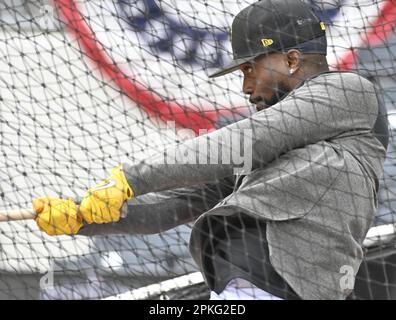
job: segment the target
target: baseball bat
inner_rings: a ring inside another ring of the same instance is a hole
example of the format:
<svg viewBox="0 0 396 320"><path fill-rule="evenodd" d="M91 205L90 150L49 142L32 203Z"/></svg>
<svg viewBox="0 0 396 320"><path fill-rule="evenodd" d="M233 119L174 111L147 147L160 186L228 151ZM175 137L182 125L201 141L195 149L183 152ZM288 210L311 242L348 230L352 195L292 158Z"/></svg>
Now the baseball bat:
<svg viewBox="0 0 396 320"><path fill-rule="evenodd" d="M34 208L30 209L24 209L8 210L0 211L0 222L13 221L32 219L33 219L42 211L44 207L43 203L39 202Z"/></svg>
<svg viewBox="0 0 396 320"><path fill-rule="evenodd" d="M41 213L44 208L44 204L41 202L36 202L33 209L24 209L8 210L0 211L0 222L15 221L22 220L35 219L37 215L37 214ZM126 204L122 206L121 211L121 218L125 218L127 215L127 206Z"/></svg>

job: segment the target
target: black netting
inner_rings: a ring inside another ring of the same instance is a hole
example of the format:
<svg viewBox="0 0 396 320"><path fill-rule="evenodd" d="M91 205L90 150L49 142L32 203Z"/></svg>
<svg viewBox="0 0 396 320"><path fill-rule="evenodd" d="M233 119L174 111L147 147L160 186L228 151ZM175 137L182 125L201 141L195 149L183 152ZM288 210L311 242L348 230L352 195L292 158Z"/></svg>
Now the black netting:
<svg viewBox="0 0 396 320"><path fill-rule="evenodd" d="M137 0L2 0L0 6L0 217L13 210L30 209L32 199L43 196L72 197L79 203L87 189L108 176L112 168L123 162L127 179L137 196L129 201L127 218L117 223L85 225L77 235L50 236L40 230L34 220L0 222L0 299L94 299L117 296L141 299L204 299L234 277L243 277L275 296L285 298L319 298L392 299L396 298L395 198L396 193L393 129L396 125L394 110L396 98L395 54L396 50L396 4L395 0L363 1L305 1L325 25L327 41L327 61L332 72L323 73L323 61L307 54L302 63L310 64L310 76L297 69L294 77L302 83L291 93L273 81L289 68L276 65L277 61L253 65L248 60L243 73L239 71L217 78L207 77L232 59L230 27L237 13L255 1ZM282 102L258 113L253 103L261 105L281 98ZM170 155L178 144L176 164L168 164L171 158L161 157L165 148ZM249 71L257 78L269 74L264 82L252 84ZM260 46L271 46L272 37L264 35ZM389 126L389 142L385 160L383 144L387 144L387 122ZM311 28L311 21L297 20L296 24ZM278 93L269 100L264 97L266 90ZM196 219L217 205L208 218ZM246 295L262 294L248 287ZM281 30L284 25L273 25L271 30ZM233 36L240 36L239 30L233 30Z"/></svg>

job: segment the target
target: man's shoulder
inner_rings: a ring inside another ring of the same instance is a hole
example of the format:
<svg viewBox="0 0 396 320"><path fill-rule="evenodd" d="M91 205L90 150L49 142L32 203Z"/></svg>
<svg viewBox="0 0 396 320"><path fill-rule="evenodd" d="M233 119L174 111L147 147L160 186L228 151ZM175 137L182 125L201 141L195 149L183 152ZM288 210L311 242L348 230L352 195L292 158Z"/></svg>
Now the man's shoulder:
<svg viewBox="0 0 396 320"><path fill-rule="evenodd" d="M315 106L315 113L319 106L335 108L340 111L357 112L362 115L366 113L369 114L378 114L378 101L375 87L372 82L356 72L345 72L335 71L333 72L324 72L308 79L298 88L292 92L285 98L285 102L288 102L295 106L298 100L298 108L304 105L311 105ZM311 109L305 108L306 112Z"/></svg>
<svg viewBox="0 0 396 320"><path fill-rule="evenodd" d="M322 97L337 103L357 103L357 99L361 104L361 99L370 101L376 97L376 91L373 83L361 75L355 72L330 71L318 74L310 78L306 79L302 85L289 95L290 98L304 97L305 100L308 97ZM337 101L341 99L343 101Z"/></svg>
<svg viewBox="0 0 396 320"><path fill-rule="evenodd" d="M306 80L305 83L307 86L318 85L328 85L328 86L332 85L338 87L351 87L351 88L355 87L356 89L363 88L373 87L373 83L362 75L356 72L350 71L328 71L316 75Z"/></svg>

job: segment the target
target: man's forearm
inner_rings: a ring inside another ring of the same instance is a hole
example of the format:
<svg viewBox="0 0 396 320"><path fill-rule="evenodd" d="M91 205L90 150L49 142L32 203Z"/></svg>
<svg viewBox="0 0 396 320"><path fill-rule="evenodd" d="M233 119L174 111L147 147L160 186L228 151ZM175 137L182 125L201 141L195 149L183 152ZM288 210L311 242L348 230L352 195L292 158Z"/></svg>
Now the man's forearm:
<svg viewBox="0 0 396 320"><path fill-rule="evenodd" d="M233 178L229 178L221 181L215 185L205 185L192 188L183 188L155 193L146 194L136 198L131 199L127 204L128 205L127 216L116 223L98 224L87 224L80 230L79 235L87 235L124 234L150 234L159 233L175 227L195 220L199 215L215 206L219 201L227 196L232 192L233 182Z"/></svg>

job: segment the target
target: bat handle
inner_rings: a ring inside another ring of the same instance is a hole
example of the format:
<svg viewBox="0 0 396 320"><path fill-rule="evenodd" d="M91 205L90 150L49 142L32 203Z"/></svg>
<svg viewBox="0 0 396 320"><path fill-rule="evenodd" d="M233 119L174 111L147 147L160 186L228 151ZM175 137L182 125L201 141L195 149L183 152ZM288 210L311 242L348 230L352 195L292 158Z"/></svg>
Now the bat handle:
<svg viewBox="0 0 396 320"><path fill-rule="evenodd" d="M36 214L38 214L42 212L44 208L44 204L41 200L37 199L33 200L33 209ZM121 208L121 214L120 212L121 218L123 218L127 217L128 211L128 206L126 201Z"/></svg>
<svg viewBox="0 0 396 320"><path fill-rule="evenodd" d="M31 219L35 219L38 213L31 209L18 209L16 210L12 210L0 211L0 222L13 221L24 220Z"/></svg>
<svg viewBox="0 0 396 320"><path fill-rule="evenodd" d="M33 203L33 208L31 209L24 209L10 210L0 211L0 222L13 221L35 219L37 215L43 211L44 207L44 203L40 200L34 200Z"/></svg>
<svg viewBox="0 0 396 320"><path fill-rule="evenodd" d="M0 222L13 221L32 219L35 219L39 213L41 213L44 209L44 202L39 199L35 199L34 201L33 199L33 209L24 209L14 210L0 211ZM122 219L126 217L127 216L128 208L127 203L125 203L122 208L121 211L121 217Z"/></svg>

